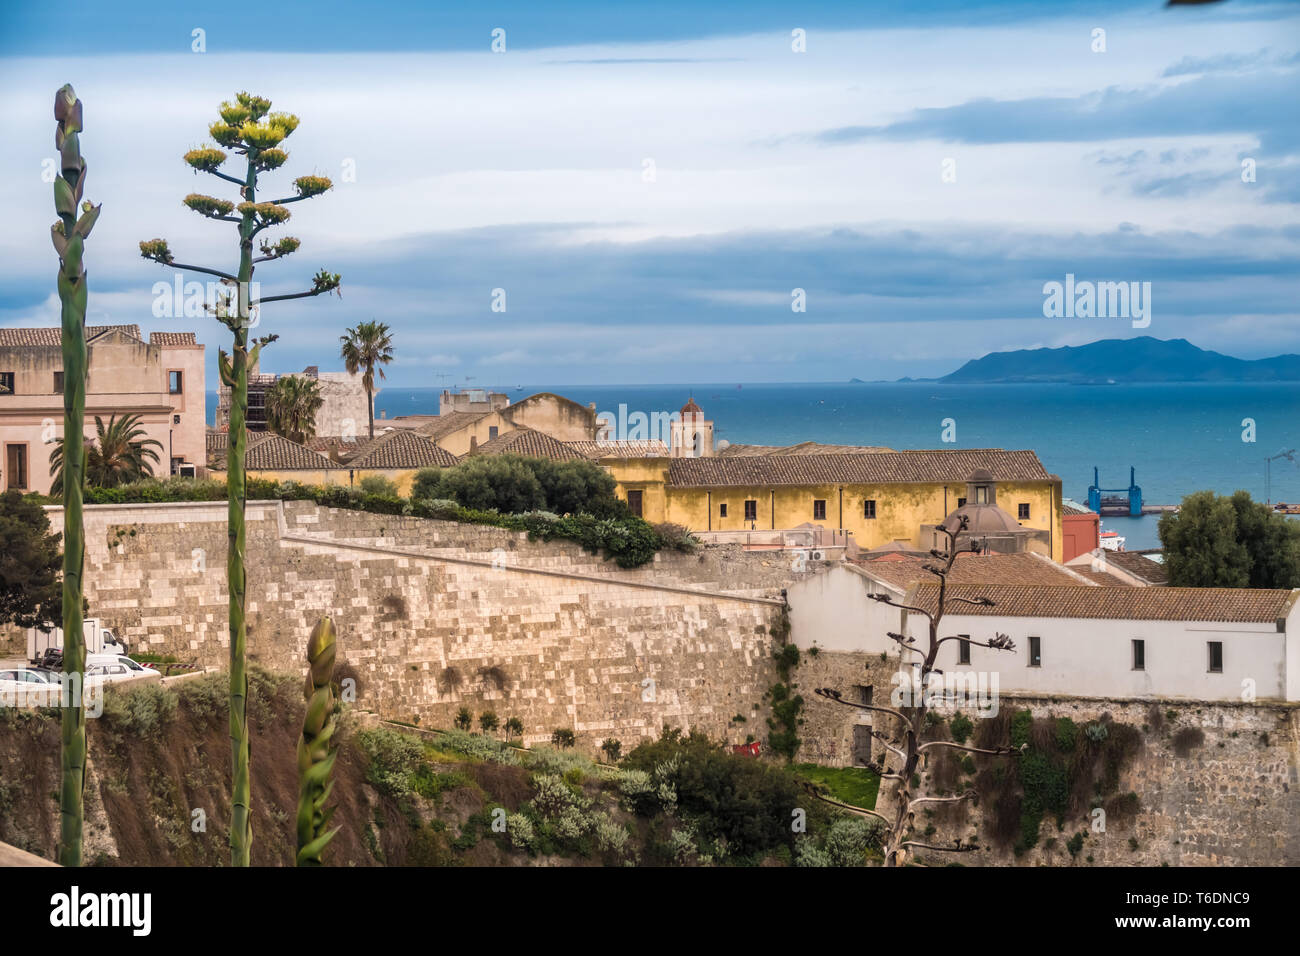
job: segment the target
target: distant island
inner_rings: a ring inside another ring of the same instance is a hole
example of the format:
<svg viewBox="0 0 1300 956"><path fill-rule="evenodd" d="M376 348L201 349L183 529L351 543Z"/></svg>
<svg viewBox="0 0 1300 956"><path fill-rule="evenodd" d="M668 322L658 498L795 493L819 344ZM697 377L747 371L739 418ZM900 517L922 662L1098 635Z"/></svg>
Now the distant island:
<svg viewBox="0 0 1300 956"><path fill-rule="evenodd" d="M1144 336L1126 339L1107 339L1076 347L1026 349L992 353L970 361L951 374L933 380L904 379L900 382L925 381L952 384L1008 383L1052 383L1089 385L1182 382L1212 382L1235 383L1300 381L1300 355L1290 354L1247 361L1200 348L1183 339L1162 340Z"/></svg>

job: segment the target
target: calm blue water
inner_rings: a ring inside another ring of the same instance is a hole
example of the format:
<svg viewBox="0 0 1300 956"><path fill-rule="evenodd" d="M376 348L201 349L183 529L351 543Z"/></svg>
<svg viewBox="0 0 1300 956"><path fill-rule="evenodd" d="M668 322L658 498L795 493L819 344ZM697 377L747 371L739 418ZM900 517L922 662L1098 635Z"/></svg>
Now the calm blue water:
<svg viewBox="0 0 1300 956"><path fill-rule="evenodd" d="M1222 385L1214 384L1075 386L888 384L733 384L693 386L556 386L496 387L516 400L538 391L552 391L617 416L619 403L646 413L679 410L691 393L715 426L716 438L736 442L783 445L803 441L887 446L898 450L944 447L1033 448L1049 471L1062 476L1066 496L1084 502L1096 465L1104 487L1127 488L1131 464L1148 503L1177 503L1186 493L1207 488L1223 494L1244 488L1261 501L1265 498L1265 457L1300 446L1300 386L1281 384ZM388 388L376 398L377 414L436 414L439 389ZM1130 548L1158 546L1155 515L1138 519L1106 518L1103 525L1125 534ZM1300 468L1284 459L1272 463L1272 500L1300 501ZM943 419L955 420L956 443L942 443ZM1242 420L1255 421L1256 442L1244 442ZM208 401L209 421L214 420L216 399L213 392Z"/></svg>

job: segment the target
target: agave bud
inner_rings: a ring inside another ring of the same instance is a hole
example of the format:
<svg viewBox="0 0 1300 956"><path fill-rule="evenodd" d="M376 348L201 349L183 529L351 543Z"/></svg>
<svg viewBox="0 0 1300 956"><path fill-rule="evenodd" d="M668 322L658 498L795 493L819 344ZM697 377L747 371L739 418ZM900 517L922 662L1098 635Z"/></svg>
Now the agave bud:
<svg viewBox="0 0 1300 956"><path fill-rule="evenodd" d="M325 617L318 622L310 637L307 648L307 657L311 670L311 676L315 685L320 686L328 684L331 678L336 654L336 635L331 618Z"/></svg>

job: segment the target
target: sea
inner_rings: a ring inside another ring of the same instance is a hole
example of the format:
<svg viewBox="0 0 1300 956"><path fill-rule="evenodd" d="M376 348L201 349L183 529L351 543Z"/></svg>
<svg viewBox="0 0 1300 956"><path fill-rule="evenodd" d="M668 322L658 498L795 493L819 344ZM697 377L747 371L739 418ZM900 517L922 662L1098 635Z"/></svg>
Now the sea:
<svg viewBox="0 0 1300 956"><path fill-rule="evenodd" d="M1243 488L1258 500L1300 502L1300 385L1292 383L1236 384L993 385L914 383L819 383L591 386L571 385L482 386L509 394L513 402L541 390L558 393L618 419L636 421L633 415L675 412L692 396L715 426L715 440L779 446L804 441L889 447L896 450L938 448L1034 449L1048 471L1061 477L1065 496L1085 504L1095 469L1102 488L1127 490L1131 470L1147 504L1176 504L1186 495L1205 488L1224 495ZM376 398L376 417L437 413L439 388L384 388ZM1159 547L1157 514L1134 518L1105 517L1102 525L1125 536L1127 549ZM215 420L216 393L208 393L208 420ZM1292 452L1295 460L1282 456L1266 465L1266 458Z"/></svg>

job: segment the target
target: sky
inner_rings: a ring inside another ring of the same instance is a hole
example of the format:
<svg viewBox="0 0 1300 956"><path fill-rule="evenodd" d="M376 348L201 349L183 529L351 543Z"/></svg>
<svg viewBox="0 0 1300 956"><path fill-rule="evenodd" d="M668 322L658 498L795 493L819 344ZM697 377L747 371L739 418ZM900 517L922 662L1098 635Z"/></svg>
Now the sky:
<svg viewBox="0 0 1300 956"><path fill-rule="evenodd" d="M53 91L71 81L85 105L86 196L104 207L86 254L91 293L87 322L195 332L207 348L209 388L215 387L216 348L230 336L213 318L157 315L159 283L173 283L175 272L139 258L139 240L165 236L178 260L235 271L235 226L203 220L180 203L192 191L230 198L229 185L186 167L180 155L204 143L219 104L244 88L301 117L282 170L262 175L259 198L291 195L294 176L329 175L336 186L322 197L290 206L293 221L269 234L300 237L299 253L257 269L263 295L302 291L319 268L343 274L342 295L267 304L258 332L281 337L264 352L262 371L339 368L338 335L370 318L392 326L396 353L387 387L870 380L941 375L986 352L1148 334L1252 358L1300 350L1300 4L1236 1L1167 10L1161 2L999 2L542 4L274 3L242 9L206 4L0 3L0 327L58 324L47 162L53 156ZM1150 283L1150 325L1138 329L1128 318L1045 317L1045 283L1077 281Z"/></svg>

